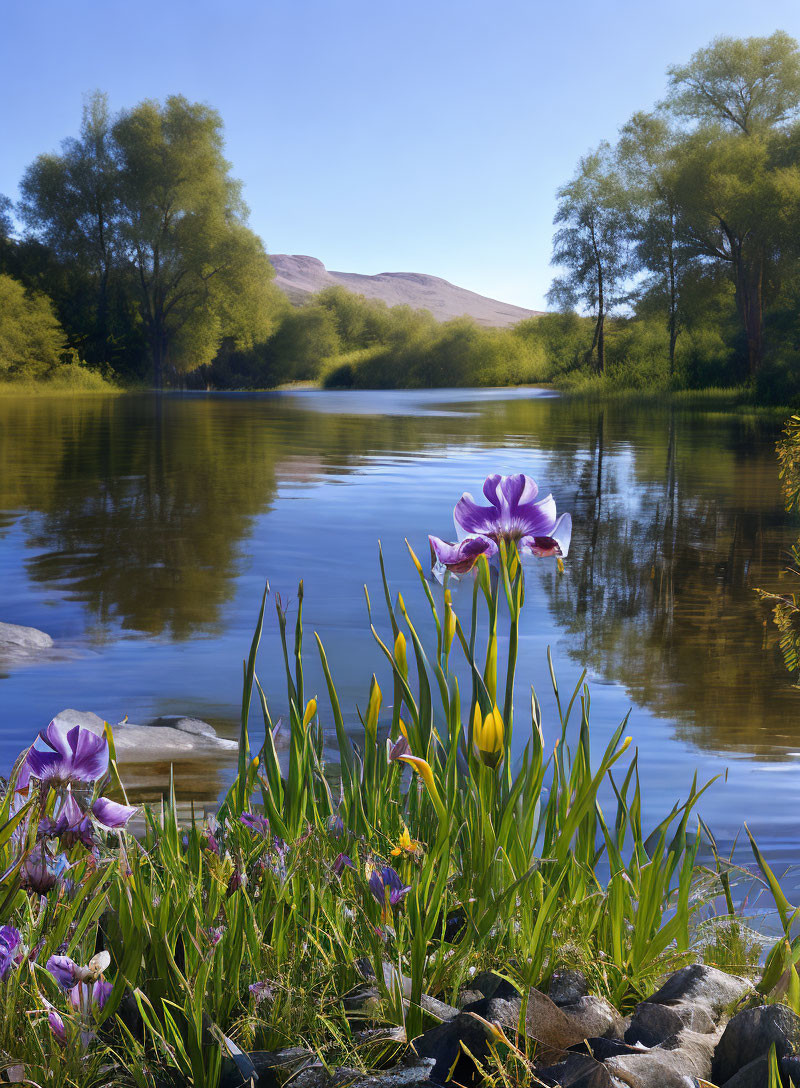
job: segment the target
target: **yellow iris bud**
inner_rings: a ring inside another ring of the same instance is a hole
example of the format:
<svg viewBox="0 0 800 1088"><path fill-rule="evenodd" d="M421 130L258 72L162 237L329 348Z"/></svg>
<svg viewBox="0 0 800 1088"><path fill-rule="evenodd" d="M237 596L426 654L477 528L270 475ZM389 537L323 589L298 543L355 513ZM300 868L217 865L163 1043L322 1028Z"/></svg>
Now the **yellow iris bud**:
<svg viewBox="0 0 800 1088"><path fill-rule="evenodd" d="M404 678L408 677L407 649L405 636L402 631L398 631L397 637L394 644L394 659L399 671Z"/></svg>
<svg viewBox="0 0 800 1088"><path fill-rule="evenodd" d="M306 707L303 719L303 727L307 729L314 718L317 712L317 703L316 698L312 698L308 703Z"/></svg>
<svg viewBox="0 0 800 1088"><path fill-rule="evenodd" d="M483 764L495 769L504 757L504 725L502 717L496 704L485 717L481 715L480 707L476 704L473 722L473 739Z"/></svg>

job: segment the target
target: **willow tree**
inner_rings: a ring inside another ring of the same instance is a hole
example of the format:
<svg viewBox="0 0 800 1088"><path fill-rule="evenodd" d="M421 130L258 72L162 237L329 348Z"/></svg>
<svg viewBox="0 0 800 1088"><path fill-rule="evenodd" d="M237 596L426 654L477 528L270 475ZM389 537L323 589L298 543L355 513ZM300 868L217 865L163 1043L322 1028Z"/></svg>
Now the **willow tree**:
<svg viewBox="0 0 800 1088"><path fill-rule="evenodd" d="M767 37L742 39L720 38L693 55L688 64L671 68L667 108L695 125L684 137L678 150L681 167L677 185L690 248L698 259L726 268L734 286L737 308L746 341L750 376L758 376L764 360L764 299L776 293L788 254L785 222L795 201L793 177L799 169L791 125L800 115L800 50L796 41L783 32Z"/></svg>
<svg viewBox="0 0 800 1088"><path fill-rule="evenodd" d="M783 124L796 117L800 108L800 52L797 41L784 32L778 31L770 36L739 39L719 37L708 46L695 52L687 64L668 68L669 90L667 104L676 114L693 122L716 124L746 135Z"/></svg>
<svg viewBox="0 0 800 1088"><path fill-rule="evenodd" d="M557 192L558 206L554 221L558 228L554 236L551 263L563 269L562 274L555 278L547 296L548 301L562 309L577 307L591 313L594 319L594 331L589 357L594 360L598 375L605 371L605 322L607 317L625 301L628 272L628 240L625 209L626 203L608 144L603 143L597 150L582 158L574 178Z"/></svg>
<svg viewBox="0 0 800 1088"><path fill-rule="evenodd" d="M111 132L111 119L107 97L98 92L85 100L79 137L64 139L59 152L40 155L27 169L21 182L20 214L31 233L48 248L61 264L70 269L73 282L80 278L88 283L87 294L93 298L89 314L84 313L84 335L76 338L82 353L94 363L108 363L112 361L114 331L110 317L109 292L114 267L119 265L119 208L115 154Z"/></svg>
<svg viewBox="0 0 800 1088"><path fill-rule="evenodd" d="M622 129L617 149L617 160L627 196L628 228L631 241L631 270L643 276L639 295L658 300L659 308L663 304L667 312L669 367L670 378L674 375L676 347L681 327L681 297L684 278L689 258L682 234L681 209L678 194L678 168L676 156L676 138L665 119L654 114L636 113Z"/></svg>
<svg viewBox="0 0 800 1088"><path fill-rule="evenodd" d="M232 179L223 152L222 121L217 111L175 95L162 104L148 100L121 114L112 128L118 157L121 243L135 275L141 302L141 313L150 346L156 387L161 387L167 368L181 374L211 361L226 337L242 344L268 336L273 299L269 285L273 272L261 242L246 226L247 209L242 200L240 183Z"/></svg>

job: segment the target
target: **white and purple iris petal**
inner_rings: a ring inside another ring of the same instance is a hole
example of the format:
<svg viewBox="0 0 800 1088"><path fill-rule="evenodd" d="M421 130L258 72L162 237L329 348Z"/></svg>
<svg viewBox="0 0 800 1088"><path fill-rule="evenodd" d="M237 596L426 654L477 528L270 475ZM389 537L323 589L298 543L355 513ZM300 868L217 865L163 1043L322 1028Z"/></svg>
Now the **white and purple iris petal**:
<svg viewBox="0 0 800 1088"><path fill-rule="evenodd" d="M429 540L433 558L454 573L459 574L469 572L481 556L486 555L488 559L497 552L497 544L487 536L469 536L457 543L448 543L435 536L429 536Z"/></svg>
<svg viewBox="0 0 800 1088"><path fill-rule="evenodd" d="M551 494L536 502L539 488L533 479L523 474L504 476L495 474L487 477L482 491L490 506L477 503L470 493L464 493L453 511L459 543L449 543L430 536L432 555L440 564L456 574L467 573L482 555L489 557L496 554L501 541L516 543L521 553L540 557L553 556L562 557L567 555L571 534L571 518L569 514L557 515L556 504Z"/></svg>
<svg viewBox="0 0 800 1088"><path fill-rule="evenodd" d="M91 811L96 821L103 827L110 830L124 827L138 809L134 806L121 804L102 796L93 803Z"/></svg>
<svg viewBox="0 0 800 1088"><path fill-rule="evenodd" d="M18 775L16 788L21 791L28 786L31 777L53 784L84 783L93 782L107 774L109 756L107 739L78 724L72 727L55 718L38 736L32 747L28 750Z"/></svg>

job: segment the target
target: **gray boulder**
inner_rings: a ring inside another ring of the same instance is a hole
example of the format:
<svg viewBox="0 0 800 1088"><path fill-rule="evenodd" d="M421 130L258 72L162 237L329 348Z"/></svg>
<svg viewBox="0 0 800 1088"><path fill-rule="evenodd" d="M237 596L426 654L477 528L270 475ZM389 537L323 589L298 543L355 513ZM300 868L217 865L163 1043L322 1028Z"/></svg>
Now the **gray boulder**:
<svg viewBox="0 0 800 1088"><path fill-rule="evenodd" d="M646 1000L649 1002L666 1006L704 1004L717 1022L727 1008L752 991L752 983L746 979L719 970L704 964L693 964L678 970L668 977L656 993Z"/></svg>
<svg viewBox="0 0 800 1088"><path fill-rule="evenodd" d="M794 1053L800 1048L800 1019L785 1005L775 1004L742 1010L730 1020L723 1033L714 1057L711 1080L717 1084L723 1085L753 1060L768 1053L771 1045L775 1045L777 1058L781 1059Z"/></svg>
<svg viewBox="0 0 800 1088"><path fill-rule="evenodd" d="M210 724L200 719L176 715L164 715L150 719L143 724L149 728L172 728L191 735L217 737L216 732Z"/></svg>
<svg viewBox="0 0 800 1088"><path fill-rule="evenodd" d="M549 983L548 994L555 1004L561 1006L571 1004L588 994L589 988L587 978L582 971L574 969L565 969L554 972Z"/></svg>
<svg viewBox="0 0 800 1088"><path fill-rule="evenodd" d="M0 659L7 661L23 661L35 658L53 647L53 640L50 635L36 628L0 622Z"/></svg>
<svg viewBox="0 0 800 1088"><path fill-rule="evenodd" d="M567 1084L571 1088L624 1088L623 1083L611 1075L606 1066L589 1056L574 1054L570 1054L566 1060L554 1066L536 1069L537 1082L557 1088Z"/></svg>
<svg viewBox="0 0 800 1088"><path fill-rule="evenodd" d="M115 747L119 763L154 762L176 762L186 759L193 760L214 757L225 751L235 751L238 747L238 742L219 737L210 725L195 719L175 717L174 721L180 723L193 723L193 732L175 725L156 724L140 725L124 722L112 726ZM57 718L71 726L80 725L98 734L103 734L105 721L94 713L67 709L58 713ZM171 719L154 719L154 724ZM201 732L198 726L206 727Z"/></svg>
<svg viewBox="0 0 800 1088"><path fill-rule="evenodd" d="M561 1010L575 1026L581 1034L581 1038L600 1037L622 1039L625 1032L625 1021L618 1011L601 996L587 995L572 1003L561 1006Z"/></svg>
<svg viewBox="0 0 800 1088"><path fill-rule="evenodd" d="M716 1024L708 1008L703 1004L688 1005L680 1004L672 1006L657 1004L651 1001L645 1001L638 1005L624 1036L626 1042L633 1044L640 1043L648 1047L657 1046L686 1028L701 1033L713 1033L716 1029Z"/></svg>
<svg viewBox="0 0 800 1088"><path fill-rule="evenodd" d="M643 1050L639 1053L612 1057L606 1060L605 1065L609 1072L631 1088L696 1088L696 1079L709 1079L714 1051L719 1035L700 1034L684 1029L677 1035L672 1037L660 1046Z"/></svg>
<svg viewBox="0 0 800 1088"><path fill-rule="evenodd" d="M413 1048L418 1057L431 1061L429 1078L440 1083L451 1080L461 1085L474 1085L479 1078L474 1059L480 1062L484 1060L488 1052L489 1029L479 1020L467 1012L462 1012L453 1019L429 1029L413 1041ZM484 999L488 1002L494 999Z"/></svg>

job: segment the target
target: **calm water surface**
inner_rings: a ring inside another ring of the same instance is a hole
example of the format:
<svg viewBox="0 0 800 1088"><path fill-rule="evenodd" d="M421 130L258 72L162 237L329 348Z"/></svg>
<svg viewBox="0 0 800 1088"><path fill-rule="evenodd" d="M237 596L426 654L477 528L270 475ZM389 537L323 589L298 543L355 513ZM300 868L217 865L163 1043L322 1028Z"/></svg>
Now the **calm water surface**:
<svg viewBox="0 0 800 1088"><path fill-rule="evenodd" d="M551 560L532 564L521 644L520 696L531 682L542 699L551 739L555 733L545 654L552 645L562 688L588 669L598 748L630 707L649 811L659 815L685 794L696 767L702 778L727 774L706 797L701 812L722 837L733 836L746 818L775 860L800 862L800 696L783 670L769 613L753 587L790 588L781 571L800 524L783 510L774 450L778 421L711 410L578 402L529 391L429 391L258 395L0 400L0 619L43 628L57 640L57 653L35 665L0 668L0 771L54 714L67 706L96 712L113 721L171 713L197 714L235 736L241 672L265 579L288 602L304 578L306 631L321 633L346 707L365 702L370 673L383 667L367 627L362 584L369 582L376 611L380 600L376 548L381 538L393 585L422 613L419 588L404 546L404 537L425 557L427 532L450 535L452 506L464 488L476 493L489 472L527 472L574 514L575 532L565 575L558 577ZM270 612L258 669L276 716L285 712L274 612ZM181 770L183 795L211 799L231 776L230 766ZM166 768L154 766L140 785L143 795L160 789ZM312 652L308 653L308 690L324 690ZM455 591L456 608L467 609L469 585Z"/></svg>

